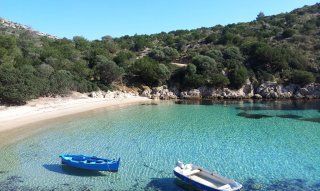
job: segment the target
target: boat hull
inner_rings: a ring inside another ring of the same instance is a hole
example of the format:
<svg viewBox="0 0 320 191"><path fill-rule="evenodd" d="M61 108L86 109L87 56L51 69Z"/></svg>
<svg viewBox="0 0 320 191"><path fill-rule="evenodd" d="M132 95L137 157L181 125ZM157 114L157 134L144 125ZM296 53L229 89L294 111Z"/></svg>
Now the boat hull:
<svg viewBox="0 0 320 191"><path fill-rule="evenodd" d="M175 171L174 170L174 175L182 181L190 185L191 185L196 188L203 191L219 191L221 190L214 189L205 185L199 183L187 177L182 175L179 173Z"/></svg>
<svg viewBox="0 0 320 191"><path fill-rule="evenodd" d="M178 161L176 166L173 171L175 176L183 182L197 189L205 191L237 191L241 189L242 185L239 183L233 180L227 178L215 173L209 171L201 167L191 164L185 164L179 161Z"/></svg>
<svg viewBox="0 0 320 191"><path fill-rule="evenodd" d="M76 161L70 160L70 156L68 155L63 155L61 156L60 156L62 165L66 165L72 167L86 170L97 171L104 171L117 172L119 168L120 163L120 159L111 163L95 164L90 164L86 163L83 161Z"/></svg>

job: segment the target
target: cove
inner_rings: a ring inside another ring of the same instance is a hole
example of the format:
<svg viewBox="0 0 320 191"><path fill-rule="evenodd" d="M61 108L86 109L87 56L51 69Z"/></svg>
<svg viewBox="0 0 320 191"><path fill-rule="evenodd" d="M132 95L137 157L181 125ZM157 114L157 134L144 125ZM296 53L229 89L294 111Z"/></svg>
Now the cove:
<svg viewBox="0 0 320 191"><path fill-rule="evenodd" d="M292 102L233 102L189 103L161 102L156 105L137 105L117 110L109 110L86 116L82 115L59 123L42 124L46 130L1 148L0 153L0 190L153 190L193 190L174 178L172 170L177 160L198 164L206 168L241 182L244 186L244 190L320 190L320 126L316 119L320 117L319 104L307 104ZM111 157L121 157L122 163L118 173L99 173L85 172L61 166L58 156L63 153L80 153ZM272 116L270 117L249 117L251 116Z"/></svg>

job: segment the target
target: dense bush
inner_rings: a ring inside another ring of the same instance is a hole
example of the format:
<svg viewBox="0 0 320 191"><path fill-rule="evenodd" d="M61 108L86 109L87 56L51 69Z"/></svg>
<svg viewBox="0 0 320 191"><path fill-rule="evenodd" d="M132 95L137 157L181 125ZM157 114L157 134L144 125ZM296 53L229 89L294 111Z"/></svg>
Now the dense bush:
<svg viewBox="0 0 320 191"><path fill-rule="evenodd" d="M40 88L39 90L40 79L35 76L35 70L31 65L26 65L21 68L16 68L9 64L2 64L0 67L0 100L2 103L17 104L21 104L25 103L29 99L35 98L40 95Z"/></svg>
<svg viewBox="0 0 320 191"><path fill-rule="evenodd" d="M209 80L207 84L210 87L224 87L230 84L230 83L229 79L225 76L221 74L213 74L213 75L209 77Z"/></svg>
<svg viewBox="0 0 320 191"><path fill-rule="evenodd" d="M296 70L292 73L292 75L290 81L295 84L298 84L303 86L304 85L315 82L316 79L315 78L312 73L306 71Z"/></svg>
<svg viewBox="0 0 320 191"><path fill-rule="evenodd" d="M228 78L229 78L231 87L236 88L241 88L245 83L248 77L248 72L246 68L242 66L238 66L229 71Z"/></svg>
<svg viewBox="0 0 320 191"><path fill-rule="evenodd" d="M149 54L150 57L160 62L168 62L173 61L179 57L179 54L177 50L173 48L169 47L165 47L163 48L156 48L152 50Z"/></svg>
<svg viewBox="0 0 320 191"><path fill-rule="evenodd" d="M282 36L284 38L288 38L293 36L296 32L294 29L287 29L283 31Z"/></svg>
<svg viewBox="0 0 320 191"><path fill-rule="evenodd" d="M103 85L105 86L109 86L112 82L118 79L122 76L124 72L123 68L119 67L116 63L102 56L99 56L98 59L96 66L95 65L93 69L94 71L94 75L95 79Z"/></svg>
<svg viewBox="0 0 320 191"><path fill-rule="evenodd" d="M214 73L218 73L219 72L219 68L218 65L214 59L210 57L201 55L197 55L192 59L192 63L196 66L198 73L204 75L209 75Z"/></svg>
<svg viewBox="0 0 320 191"><path fill-rule="evenodd" d="M162 84L168 80L170 76L170 73L168 69L164 64L160 64L157 62L151 59L147 58L142 58L144 59L137 60L129 69L129 78L135 83L143 84L151 86L157 86Z"/></svg>

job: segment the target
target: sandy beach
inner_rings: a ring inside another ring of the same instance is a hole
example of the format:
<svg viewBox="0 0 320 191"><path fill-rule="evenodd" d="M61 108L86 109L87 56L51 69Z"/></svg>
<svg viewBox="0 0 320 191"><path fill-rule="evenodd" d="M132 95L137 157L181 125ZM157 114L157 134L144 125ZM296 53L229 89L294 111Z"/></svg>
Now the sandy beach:
<svg viewBox="0 0 320 191"><path fill-rule="evenodd" d="M26 105L20 106L13 106L9 107L3 106L0 107L0 133L6 131L16 129L23 126L42 121L75 114L97 109L101 108L105 108L117 106L123 106L143 102L149 101L150 99L143 97L138 96L131 93L113 92L109 92L102 96L95 96L94 98L90 97L86 94L81 94L74 91L70 96L66 97L51 98L47 97L40 98L30 101Z"/></svg>

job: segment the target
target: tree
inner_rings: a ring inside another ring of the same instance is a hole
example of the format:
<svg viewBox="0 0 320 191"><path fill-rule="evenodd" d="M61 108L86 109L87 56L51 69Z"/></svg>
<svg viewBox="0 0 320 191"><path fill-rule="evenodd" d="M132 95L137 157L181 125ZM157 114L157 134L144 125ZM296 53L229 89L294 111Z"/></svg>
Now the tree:
<svg viewBox="0 0 320 191"><path fill-rule="evenodd" d="M151 86L157 86L162 84L167 80L169 79L170 75L170 73L168 69L164 64L160 64L154 60L151 59L146 57L136 61L133 65L130 66L129 71L129 75L132 81L136 83L143 84Z"/></svg>
<svg viewBox="0 0 320 191"><path fill-rule="evenodd" d="M220 88L229 85L230 82L228 78L225 76L221 74L213 74L212 77L211 75L207 84L208 86Z"/></svg>
<svg viewBox="0 0 320 191"><path fill-rule="evenodd" d="M259 21L260 20L264 18L265 16L264 12L260 11L262 12L258 12L260 13L258 14L256 19Z"/></svg>
<svg viewBox="0 0 320 191"><path fill-rule="evenodd" d="M238 66L236 67L230 71L229 70L228 79L229 77L231 87L236 88L241 88L245 83L248 77L248 72L246 68L242 66Z"/></svg>
<svg viewBox="0 0 320 191"><path fill-rule="evenodd" d="M35 75L35 69L30 65L25 65L20 68L16 68L9 64L2 64L0 67L0 100L2 103L15 104L22 104L26 103L26 101L30 99L35 98L40 95L39 84L39 79Z"/></svg>
<svg viewBox="0 0 320 191"><path fill-rule="evenodd" d="M99 56L97 65L93 68L94 72L94 76L97 81L106 86L108 86L114 81L119 79L124 73L124 72L123 68L119 67L116 63L102 56Z"/></svg>
<svg viewBox="0 0 320 191"><path fill-rule="evenodd" d="M288 61L284 53L285 49L285 48L276 47L272 47L266 44L266 43L257 42L252 44L245 50L249 56L248 59L249 62L251 67L256 71L262 71L270 73L280 72L288 68Z"/></svg>
<svg viewBox="0 0 320 191"><path fill-rule="evenodd" d="M150 57L160 62L169 62L174 60L179 57L179 54L177 50L173 48L169 47L166 47L162 48L156 48L152 50L149 54L149 58Z"/></svg>
<svg viewBox="0 0 320 191"><path fill-rule="evenodd" d="M134 58L135 60L135 54L133 52L124 50L125 51L120 51L113 60L117 65L124 68L128 67L131 63L133 63Z"/></svg>
<svg viewBox="0 0 320 191"><path fill-rule="evenodd" d="M132 49L135 51L140 51L144 49L144 48L148 46L147 36L145 35L135 35L133 38L133 43L134 41Z"/></svg>
<svg viewBox="0 0 320 191"><path fill-rule="evenodd" d="M209 75L213 73L219 73L219 70L218 65L215 61L215 60L210 57L201 55L197 55L192 59L192 63L196 66L198 73L204 75Z"/></svg>
<svg viewBox="0 0 320 191"><path fill-rule="evenodd" d="M296 32L294 29L287 29L283 31L282 36L284 38L289 38L293 36Z"/></svg>
<svg viewBox="0 0 320 191"><path fill-rule="evenodd" d="M194 75L186 75L184 78L184 82L183 82L184 84L183 85L188 88L199 88L199 87L207 85L206 79L201 75L197 74L192 74Z"/></svg>
<svg viewBox="0 0 320 191"><path fill-rule="evenodd" d="M186 73L189 75L193 75L196 74L197 70L196 66L193 64L188 64L186 69Z"/></svg>
<svg viewBox="0 0 320 191"><path fill-rule="evenodd" d="M224 60L223 55L221 51L216 49L212 49L214 50L209 50L209 51L205 53L205 55L210 57L212 58L217 62L222 63Z"/></svg>
<svg viewBox="0 0 320 191"><path fill-rule="evenodd" d="M52 75L51 74L50 81L50 89L49 93L55 95L63 95L67 94L72 90L73 84L73 78L72 74L68 71L64 70L59 70Z"/></svg>
<svg viewBox="0 0 320 191"><path fill-rule="evenodd" d="M223 52L223 55L224 59L229 60L227 59L232 60L236 60L242 62L244 60L243 56L238 47L232 46L227 47Z"/></svg>
<svg viewBox="0 0 320 191"><path fill-rule="evenodd" d="M73 41L75 45L75 48L81 51L85 51L89 49L90 47L90 42L86 39L83 37L79 36L75 36L74 38L73 36Z"/></svg>
<svg viewBox="0 0 320 191"><path fill-rule="evenodd" d="M218 35L215 33L213 33L209 35L205 38L205 42L208 43L215 43L218 39Z"/></svg>

